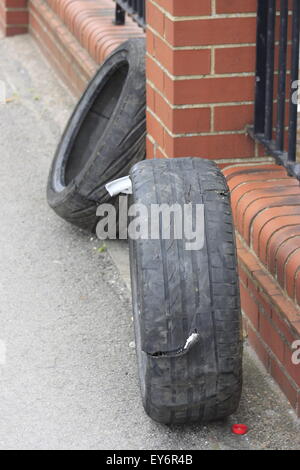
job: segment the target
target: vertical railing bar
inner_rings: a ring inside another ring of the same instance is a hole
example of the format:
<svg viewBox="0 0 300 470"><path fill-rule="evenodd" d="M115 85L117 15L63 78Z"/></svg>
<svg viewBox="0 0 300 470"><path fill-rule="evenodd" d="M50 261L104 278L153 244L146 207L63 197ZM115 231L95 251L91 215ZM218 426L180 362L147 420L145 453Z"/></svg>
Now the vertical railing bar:
<svg viewBox="0 0 300 470"><path fill-rule="evenodd" d="M117 2L116 7L115 20L115 24L119 26L125 24L125 11Z"/></svg>
<svg viewBox="0 0 300 470"><path fill-rule="evenodd" d="M277 121L276 149L283 152L284 146L284 133L285 125L286 93L286 84L287 62L287 42L288 20L288 0L281 0L280 9L280 37L278 66L279 68L278 91L277 119Z"/></svg>
<svg viewBox="0 0 300 470"><path fill-rule="evenodd" d="M125 14L126 12L134 18L140 26L145 27L146 23L145 16L145 0L115 0L117 5L116 8L116 19L115 23L118 25L123 25L125 22Z"/></svg>
<svg viewBox="0 0 300 470"><path fill-rule="evenodd" d="M255 113L254 128L255 134L264 134L265 112L265 101L266 79L266 47L267 17L267 12L265 0L258 0L257 23L257 36L256 40L257 44L256 55L256 76L255 109Z"/></svg>
<svg viewBox="0 0 300 470"><path fill-rule="evenodd" d="M280 35L278 57L278 75L276 138L273 138L274 83L274 78L277 74L274 70L275 43L275 29L277 25L276 18L277 14L276 7L278 0L258 0L257 25L256 66L255 126L248 125L247 129L250 136L263 145L269 154L275 157L277 163L284 166L287 170L288 174L300 180L300 162L297 162L298 109L299 81L300 24L300 0L280 0ZM286 110L288 93L290 97L288 132L288 150L285 143L286 129ZM291 65L289 65L290 60L290 41L291 45ZM290 29L290 18L292 25Z"/></svg>
<svg viewBox="0 0 300 470"><path fill-rule="evenodd" d="M144 19L145 15L145 5L144 1L139 2L141 3L141 15Z"/></svg>
<svg viewBox="0 0 300 470"><path fill-rule="evenodd" d="M265 111L265 136L266 140L271 141L273 133L273 103L274 81L274 60L275 38L275 30L276 8L276 0L268 0L268 11L267 34L267 47L266 70L266 88Z"/></svg>
<svg viewBox="0 0 300 470"><path fill-rule="evenodd" d="M289 136L288 159L291 163L296 161L297 142L297 128L298 108L297 103L293 103L293 95L295 91L293 84L298 81L299 77L299 42L300 20L300 4L299 0L293 0L292 32L292 52L291 75L291 88L289 126Z"/></svg>
<svg viewBox="0 0 300 470"><path fill-rule="evenodd" d="M143 9L142 6L143 2L140 0L138 2L138 14L140 18L141 20L142 18Z"/></svg>
<svg viewBox="0 0 300 470"><path fill-rule="evenodd" d="M141 1L141 15L143 19L144 25L146 20L145 10L146 6L144 1Z"/></svg>

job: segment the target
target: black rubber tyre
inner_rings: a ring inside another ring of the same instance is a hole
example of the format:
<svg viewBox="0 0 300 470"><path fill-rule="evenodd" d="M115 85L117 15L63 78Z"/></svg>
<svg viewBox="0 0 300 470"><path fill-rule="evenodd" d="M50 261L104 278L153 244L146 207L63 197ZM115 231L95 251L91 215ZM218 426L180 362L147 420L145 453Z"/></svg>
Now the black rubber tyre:
<svg viewBox="0 0 300 470"><path fill-rule="evenodd" d="M167 424L179 424L191 422L206 422L227 417L238 408L242 387L242 335L240 301L234 229L232 219L229 190L222 174L214 163L205 159L186 158L180 159L147 161L139 163L132 168L131 173L133 188L131 203L144 204L149 209L152 204L204 204L204 249L189 251L185 249L185 239L165 239L160 235L160 240L130 240L130 253L133 305L139 376L144 407L149 416L159 422ZM198 339L186 349L187 340L194 333ZM171 218L171 229L174 225L174 218Z"/></svg>
<svg viewBox="0 0 300 470"><path fill-rule="evenodd" d="M131 167L135 163L144 159L145 153L146 116L145 43L144 38L135 38L124 43L105 61L87 88L75 109L68 123L55 155L48 182L47 195L48 203L58 215L79 227L93 231L97 223L96 211L99 204L111 202L110 197L105 188L106 182L128 175Z"/></svg>

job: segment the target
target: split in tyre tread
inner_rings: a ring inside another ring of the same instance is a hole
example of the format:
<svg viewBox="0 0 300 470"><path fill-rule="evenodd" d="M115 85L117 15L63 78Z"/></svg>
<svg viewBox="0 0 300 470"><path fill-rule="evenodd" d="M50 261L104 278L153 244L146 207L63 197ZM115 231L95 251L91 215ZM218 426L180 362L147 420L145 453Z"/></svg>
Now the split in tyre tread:
<svg viewBox="0 0 300 470"><path fill-rule="evenodd" d="M242 384L242 345L240 308L235 241L228 188L225 179L215 164L207 159L182 159L149 161L138 164L132 169L133 195L132 201L147 204L156 203L205 204L205 247L199 251L185 251L183 240L130 240L130 247L134 313L139 370L144 406L148 414L155 420L168 424L192 422L205 422L226 417L235 411L239 403ZM195 328L200 335L200 340L186 354L175 357L153 356L157 352L173 351L184 345L186 340Z"/></svg>

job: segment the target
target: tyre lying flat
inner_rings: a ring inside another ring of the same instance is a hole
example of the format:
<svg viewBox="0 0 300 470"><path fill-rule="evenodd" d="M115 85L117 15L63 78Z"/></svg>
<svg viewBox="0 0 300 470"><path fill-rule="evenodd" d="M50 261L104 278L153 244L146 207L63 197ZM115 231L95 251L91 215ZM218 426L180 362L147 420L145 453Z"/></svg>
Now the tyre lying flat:
<svg viewBox="0 0 300 470"><path fill-rule="evenodd" d="M231 211L229 190L222 174L213 162L201 159L186 158L169 160L151 160L139 163L131 169L133 192L130 204L142 204L150 210L156 204L202 206L203 224L196 228L203 231L203 240L198 232L200 244L197 249L186 249L189 239L183 234L182 239L176 239L173 233L175 217L170 218L171 237L164 239L161 217L158 239L130 239L130 255L133 305L139 375L143 402L146 411L154 420L167 424L194 422L206 422L226 417L236 410L240 400L242 385L242 337L240 303L235 240Z"/></svg>
<svg viewBox="0 0 300 470"><path fill-rule="evenodd" d="M145 48L145 38L135 38L124 43L105 61L87 88L71 116L56 152L48 180L47 196L48 202L58 215L79 227L93 231L97 223L96 211L98 204L112 202L104 186L108 181L128 175L132 165L145 158L146 112Z"/></svg>

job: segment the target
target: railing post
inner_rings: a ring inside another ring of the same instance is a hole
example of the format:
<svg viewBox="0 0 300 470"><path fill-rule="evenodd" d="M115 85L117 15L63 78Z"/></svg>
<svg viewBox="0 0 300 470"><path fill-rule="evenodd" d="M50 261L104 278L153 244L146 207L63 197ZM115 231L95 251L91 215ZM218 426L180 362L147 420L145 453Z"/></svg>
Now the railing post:
<svg viewBox="0 0 300 470"><path fill-rule="evenodd" d="M276 7L276 0L268 0L266 3L268 4L267 21L267 34L266 57L266 85L265 108L265 139L271 142L273 133L273 104L274 82L274 62L275 40L275 29Z"/></svg>
<svg viewBox="0 0 300 470"><path fill-rule="evenodd" d="M285 0L281 0L280 11L280 33L279 56L279 62L280 66L279 75L278 91L277 100L278 101L277 108L277 130L276 149L281 152L284 150L285 119L286 99L286 84L287 62L287 42L288 20L288 2Z"/></svg>
<svg viewBox="0 0 300 470"><path fill-rule="evenodd" d="M289 5L288 0L280 0L280 9L277 14L276 8L277 4L275 0L258 0L256 78L256 96L254 129L249 129L250 134L259 142L263 144L269 154L275 157L278 163L284 165L287 169L289 174L295 176L300 180L300 164L296 163L297 145L297 135L298 103L294 101L294 96L298 96L299 61L300 5L299 0L295 0ZM278 43L278 70L274 71L274 53ZM286 111L287 99L289 99L289 114L288 133L286 129ZM274 83L277 73L278 73L277 103L274 96ZM277 105L277 120L275 130L273 124L276 107ZM291 42L291 61L288 60L288 46ZM279 38L274 34L279 31ZM287 80L290 84L287 90ZM292 24L290 29L289 20ZM287 67L290 61L291 66Z"/></svg>
<svg viewBox="0 0 300 470"><path fill-rule="evenodd" d="M256 60L256 85L255 108L255 134L264 134L265 120L265 108L266 86L266 72L267 44L267 33L268 17L267 13L266 0L258 0L257 25L257 32L256 41L257 45Z"/></svg>
<svg viewBox="0 0 300 470"><path fill-rule="evenodd" d="M133 17L133 18L141 27L145 27L146 22L145 21L145 0L116 0L116 16L115 25L124 25L126 12Z"/></svg>
<svg viewBox="0 0 300 470"><path fill-rule="evenodd" d="M255 155L255 143L246 135L245 128L253 119L255 68L256 9L252 2L215 0L190 1L180 0L165 1L159 0L147 0L147 39L148 121L148 158L177 157L193 156L213 159L221 165L241 159L253 159Z"/></svg>
<svg viewBox="0 0 300 470"><path fill-rule="evenodd" d="M292 32L292 49L291 72L290 103L289 130L289 138L288 155L288 159L291 163L296 161L297 133L297 128L298 108L297 103L293 103L293 96L294 90L293 86L295 82L298 89L299 67L299 43L300 21L300 5L299 0L293 0L293 9Z"/></svg>
<svg viewBox="0 0 300 470"><path fill-rule="evenodd" d="M125 10L118 4L116 4L115 24L119 26L125 24Z"/></svg>

